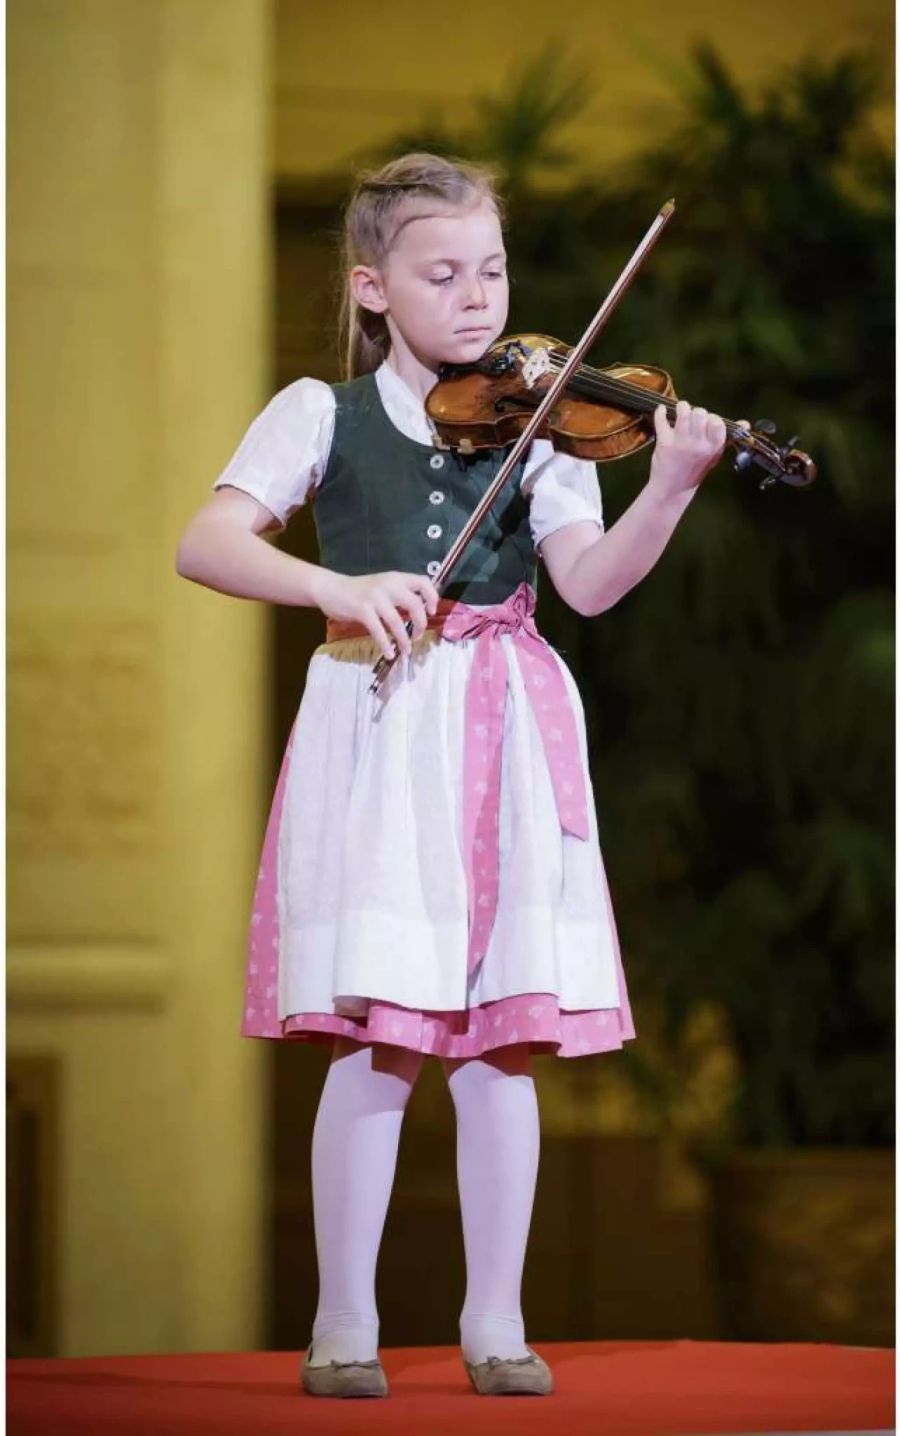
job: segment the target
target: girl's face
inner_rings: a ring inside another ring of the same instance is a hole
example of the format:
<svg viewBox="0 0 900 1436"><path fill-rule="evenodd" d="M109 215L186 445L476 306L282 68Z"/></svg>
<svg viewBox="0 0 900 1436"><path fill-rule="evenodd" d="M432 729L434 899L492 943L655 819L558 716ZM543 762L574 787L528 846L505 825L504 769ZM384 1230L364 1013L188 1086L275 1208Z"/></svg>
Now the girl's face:
<svg viewBox="0 0 900 1436"><path fill-rule="evenodd" d="M384 314L394 347L406 346L422 364L435 369L443 362L469 363L477 359L503 332L507 318L509 297L505 250L499 218L491 202L483 199L464 208L420 201L399 213L394 243L381 269L359 265L350 273L354 296L365 308Z"/></svg>

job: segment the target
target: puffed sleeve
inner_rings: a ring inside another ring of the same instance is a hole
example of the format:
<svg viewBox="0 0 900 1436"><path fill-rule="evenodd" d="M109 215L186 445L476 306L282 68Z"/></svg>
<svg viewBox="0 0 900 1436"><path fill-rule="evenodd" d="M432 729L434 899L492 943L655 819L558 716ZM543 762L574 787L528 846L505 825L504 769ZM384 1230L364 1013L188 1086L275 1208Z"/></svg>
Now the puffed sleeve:
<svg viewBox="0 0 900 1436"><path fill-rule="evenodd" d="M250 425L232 457L211 488L233 486L248 493L269 509L283 529L294 512L306 502L310 494L321 482L325 472L334 431L335 394L327 383L313 378L304 377L293 382L277 393Z"/></svg>
<svg viewBox="0 0 900 1436"><path fill-rule="evenodd" d="M604 528L602 502L596 464L590 460L579 459L555 450L548 439L536 439L532 443L520 487L530 504L529 517L533 543L536 547L553 532L569 524L586 520L596 523L601 532Z"/></svg>

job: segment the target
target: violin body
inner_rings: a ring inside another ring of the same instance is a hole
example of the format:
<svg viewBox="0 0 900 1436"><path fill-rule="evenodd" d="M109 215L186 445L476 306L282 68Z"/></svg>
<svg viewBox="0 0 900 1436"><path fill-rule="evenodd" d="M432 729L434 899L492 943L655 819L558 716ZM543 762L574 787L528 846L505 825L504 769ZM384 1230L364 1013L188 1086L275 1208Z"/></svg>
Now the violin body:
<svg viewBox="0 0 900 1436"><path fill-rule="evenodd" d="M526 427L572 351L563 341L541 334L521 334L499 339L474 364L442 366L438 381L425 398L425 410L436 431L436 446L465 453L512 444ZM661 402L674 418L677 400L670 374L655 365L617 363L603 368L581 365L569 379L553 407L538 426L534 436L549 438L555 449L578 458L606 462L631 455L655 441L654 411ZM763 487L777 479L794 486L804 486L814 480L817 468L809 456L793 447L794 439L779 448L768 437L776 427L767 420L758 420L754 430L726 419L727 442L739 451L734 466L740 471L754 463L766 472Z"/></svg>
<svg viewBox="0 0 900 1436"><path fill-rule="evenodd" d="M548 368L527 387L519 364L506 362L512 345L532 353L542 349L564 362L568 348L559 341L543 335L521 335L497 341L477 365L444 366L439 382L426 398L425 409L437 429L438 445L466 452L508 445L519 436L552 382L553 370ZM580 458L603 461L624 457L648 445L653 439L652 416L627 408L577 397L566 390L534 435L551 439L555 449ZM650 397L675 399L671 376L656 366L616 363L598 372L643 388Z"/></svg>

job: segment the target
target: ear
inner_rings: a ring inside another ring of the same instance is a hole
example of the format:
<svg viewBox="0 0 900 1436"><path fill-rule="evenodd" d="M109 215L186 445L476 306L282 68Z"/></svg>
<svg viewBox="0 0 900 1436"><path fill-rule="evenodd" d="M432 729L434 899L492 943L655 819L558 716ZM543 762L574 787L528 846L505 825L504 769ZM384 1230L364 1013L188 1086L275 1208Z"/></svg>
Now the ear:
<svg viewBox="0 0 900 1436"><path fill-rule="evenodd" d="M358 304L374 313L383 313L388 307L379 271L375 267L359 265L352 269L349 276L351 291Z"/></svg>

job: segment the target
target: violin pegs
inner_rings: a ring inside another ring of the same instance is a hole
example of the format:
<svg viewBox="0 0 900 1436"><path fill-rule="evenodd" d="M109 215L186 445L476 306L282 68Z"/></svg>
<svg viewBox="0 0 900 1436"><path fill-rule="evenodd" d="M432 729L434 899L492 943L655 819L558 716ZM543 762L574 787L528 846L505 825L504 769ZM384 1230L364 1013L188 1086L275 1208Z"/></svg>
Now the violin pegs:
<svg viewBox="0 0 900 1436"><path fill-rule="evenodd" d="M754 429L761 433L770 435L775 433L777 426L773 420L762 418L756 421L754 425Z"/></svg>
<svg viewBox="0 0 900 1436"><path fill-rule="evenodd" d="M783 447L785 451L792 449L796 444L799 438L799 434L796 434L790 438Z"/></svg>
<svg viewBox="0 0 900 1436"><path fill-rule="evenodd" d="M734 469L739 472L749 467L753 461L753 457L752 452L748 449L741 449L736 455L734 461Z"/></svg>

